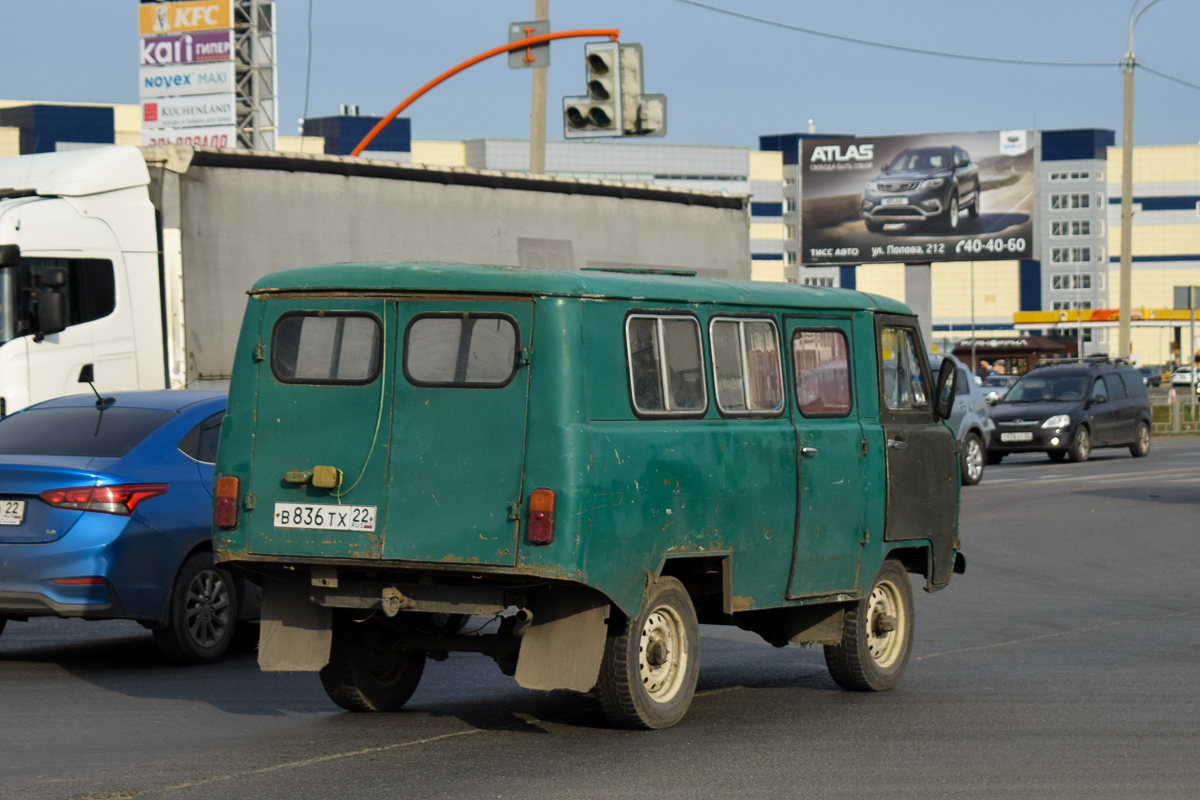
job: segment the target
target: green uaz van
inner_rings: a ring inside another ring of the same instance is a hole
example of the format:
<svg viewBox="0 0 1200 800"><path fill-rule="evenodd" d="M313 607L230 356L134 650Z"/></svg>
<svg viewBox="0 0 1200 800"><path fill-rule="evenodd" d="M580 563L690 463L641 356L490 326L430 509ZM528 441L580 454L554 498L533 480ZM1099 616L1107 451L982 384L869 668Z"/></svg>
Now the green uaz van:
<svg viewBox="0 0 1200 800"><path fill-rule="evenodd" d="M852 291L623 271L558 272L506 267L429 264L351 264L290 270L265 277L252 289L240 337L217 467L215 548L218 561L261 583L264 599L259 659L263 670L316 670L332 700L351 710L395 710L411 697L428 659L443 660L449 651L482 651L526 688L593 691L613 724L657 729L677 723L690 704L699 671L700 623L738 625L773 644L822 643L832 677L847 690L885 690L899 682L909 660L914 622L909 573L922 575L929 592L942 588L965 566L957 537L959 477L955 438L944 422L954 395L954 369L931 376L915 316L898 301ZM479 632L462 632L464 619L484 615L499 619Z"/></svg>

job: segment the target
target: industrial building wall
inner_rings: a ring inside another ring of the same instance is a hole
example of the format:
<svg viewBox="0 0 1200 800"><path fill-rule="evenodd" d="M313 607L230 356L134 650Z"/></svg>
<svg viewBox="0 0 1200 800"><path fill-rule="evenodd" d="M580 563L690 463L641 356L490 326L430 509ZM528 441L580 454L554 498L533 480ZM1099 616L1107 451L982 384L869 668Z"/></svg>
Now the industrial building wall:
<svg viewBox="0 0 1200 800"><path fill-rule="evenodd" d="M710 277L749 278L748 210L658 201L301 172L192 166L180 180L188 376L228 374L244 305L245 292L260 276L276 270L320 263L363 261L435 261L534 266L561 269L604 266L688 269Z"/></svg>

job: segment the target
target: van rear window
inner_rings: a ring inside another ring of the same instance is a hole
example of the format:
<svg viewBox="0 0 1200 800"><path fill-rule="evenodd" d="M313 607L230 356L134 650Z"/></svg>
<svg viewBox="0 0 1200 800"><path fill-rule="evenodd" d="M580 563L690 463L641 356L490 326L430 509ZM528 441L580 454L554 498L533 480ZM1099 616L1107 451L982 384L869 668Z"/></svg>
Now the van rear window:
<svg viewBox="0 0 1200 800"><path fill-rule="evenodd" d="M408 382L420 386L475 388L498 388L509 384L516 373L520 348L519 332L516 322L510 317L498 314L453 313L420 315L410 322L405 338L403 369Z"/></svg>
<svg viewBox="0 0 1200 800"><path fill-rule="evenodd" d="M707 389L705 380L699 323L694 317L681 315L661 316L630 315L626 324L627 351L634 408L640 413L651 415L701 415L707 408Z"/></svg>
<svg viewBox="0 0 1200 800"><path fill-rule="evenodd" d="M271 365L275 378L286 383L327 384L366 384L374 381L380 372L382 335L379 319L373 315L336 312L301 312L285 314L276 322L272 336Z"/></svg>

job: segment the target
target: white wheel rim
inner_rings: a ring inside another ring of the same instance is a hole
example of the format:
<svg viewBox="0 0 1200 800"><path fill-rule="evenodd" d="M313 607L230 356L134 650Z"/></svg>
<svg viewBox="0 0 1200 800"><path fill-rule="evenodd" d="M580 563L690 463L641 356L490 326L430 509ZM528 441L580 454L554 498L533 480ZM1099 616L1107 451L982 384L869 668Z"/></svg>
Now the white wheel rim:
<svg viewBox="0 0 1200 800"><path fill-rule="evenodd" d="M669 702L678 692L683 682L689 656L683 621L674 608L664 605L655 608L648 616L642 628L639 640L639 671L643 686L650 698L660 703Z"/></svg>
<svg viewBox="0 0 1200 800"><path fill-rule="evenodd" d="M976 480L982 475L984 458L982 449L979 443L974 438L968 441L967 452L967 469L968 475L971 480Z"/></svg>
<svg viewBox="0 0 1200 800"><path fill-rule="evenodd" d="M899 590L891 581L885 580L876 585L869 596L866 622L867 636L867 648L872 659L879 668L886 669L892 667L901 656L907 632L908 622ZM885 630L890 623L892 630Z"/></svg>
<svg viewBox="0 0 1200 800"><path fill-rule="evenodd" d="M1148 428L1143 424L1139 429L1139 447L1144 451L1148 451L1150 446L1150 433Z"/></svg>
<svg viewBox="0 0 1200 800"><path fill-rule="evenodd" d="M957 226L959 214L959 207L956 197L950 201L950 228L956 228Z"/></svg>

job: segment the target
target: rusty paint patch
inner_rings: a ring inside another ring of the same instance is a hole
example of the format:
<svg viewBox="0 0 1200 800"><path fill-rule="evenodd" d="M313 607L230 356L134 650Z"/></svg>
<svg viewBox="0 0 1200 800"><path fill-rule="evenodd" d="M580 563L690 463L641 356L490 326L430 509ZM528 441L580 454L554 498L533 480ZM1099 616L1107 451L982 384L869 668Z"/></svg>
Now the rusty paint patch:
<svg viewBox="0 0 1200 800"><path fill-rule="evenodd" d="M732 610L735 612L747 610L753 606L754 602L753 598L738 596L734 596L731 600Z"/></svg>

